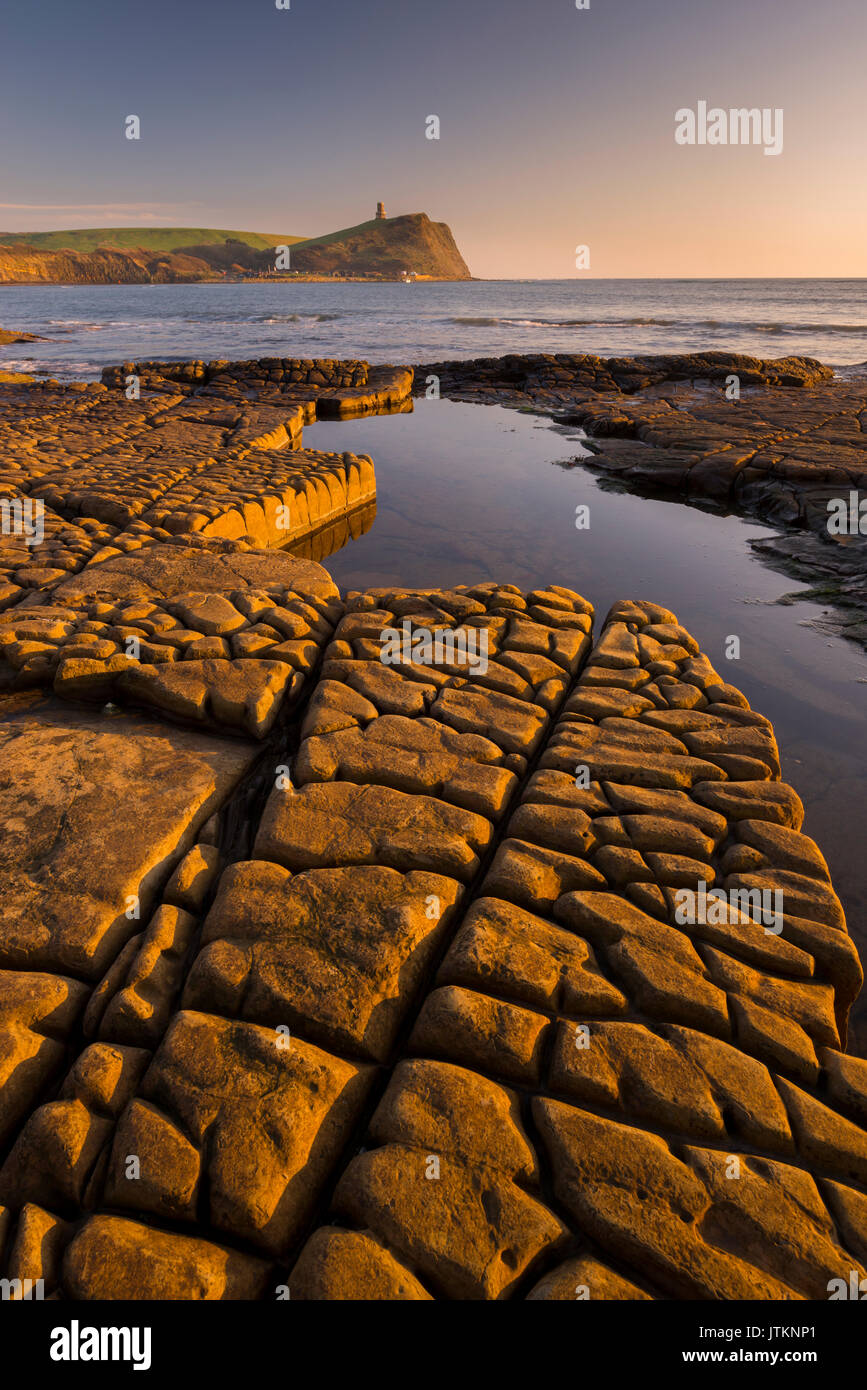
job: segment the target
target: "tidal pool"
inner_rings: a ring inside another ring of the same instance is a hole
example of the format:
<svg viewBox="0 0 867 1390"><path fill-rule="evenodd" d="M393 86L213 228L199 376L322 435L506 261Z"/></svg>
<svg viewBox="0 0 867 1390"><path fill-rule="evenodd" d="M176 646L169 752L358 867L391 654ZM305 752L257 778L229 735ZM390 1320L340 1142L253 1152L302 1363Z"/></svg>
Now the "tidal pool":
<svg viewBox="0 0 867 1390"><path fill-rule="evenodd" d="M692 632L722 676L743 690L752 705L774 721L785 777L797 790L806 807L805 831L816 839L827 859L863 961L867 957L867 867L863 847L867 789L864 706L867 693L867 654L816 626L827 610L815 602L797 599L797 582L768 568L751 547L751 541L775 534L766 525L676 502L615 491L580 463L587 455L580 432L502 407L420 400L413 413L316 424L303 431L307 448L371 454L377 472L377 512L370 530L323 562L343 590L376 586L445 587L491 579L526 587L556 583L576 589L596 605L597 628L615 599L647 598L671 608ZM867 1056L867 996L852 1010L850 1049ZM740 638L740 659L726 659L727 638ZM576 529L577 507L589 507L589 527Z"/></svg>

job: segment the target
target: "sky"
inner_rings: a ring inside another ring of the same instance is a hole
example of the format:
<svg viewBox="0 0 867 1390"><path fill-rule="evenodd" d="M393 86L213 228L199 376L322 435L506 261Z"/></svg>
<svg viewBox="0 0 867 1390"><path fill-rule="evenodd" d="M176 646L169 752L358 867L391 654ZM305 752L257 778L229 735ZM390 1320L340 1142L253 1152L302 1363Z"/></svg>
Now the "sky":
<svg viewBox="0 0 867 1390"><path fill-rule="evenodd" d="M422 211L450 226L473 275L486 278L867 276L867 84L863 75L867 6L858 0L592 0L580 11L573 0L291 0L288 10L269 0L4 0L0 77L0 231L115 225L213 226L308 237L367 220L381 198L389 215ZM783 152L766 156L760 144L678 144L675 113L707 107L783 110ZM125 139L124 119L134 113L141 121L141 140ZM440 140L425 138L430 115L439 116ZM589 247L589 269L576 269L577 247Z"/></svg>

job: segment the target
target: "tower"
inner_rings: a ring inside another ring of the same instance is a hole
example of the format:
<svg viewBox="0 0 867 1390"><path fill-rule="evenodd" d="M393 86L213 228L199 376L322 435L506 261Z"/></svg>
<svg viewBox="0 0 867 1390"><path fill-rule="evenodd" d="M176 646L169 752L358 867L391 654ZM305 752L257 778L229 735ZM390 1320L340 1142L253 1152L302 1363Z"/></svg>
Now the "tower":
<svg viewBox="0 0 867 1390"><path fill-rule="evenodd" d="M384 203L380 201L377 203L376 212L376 220L385 220L386 215Z"/></svg>

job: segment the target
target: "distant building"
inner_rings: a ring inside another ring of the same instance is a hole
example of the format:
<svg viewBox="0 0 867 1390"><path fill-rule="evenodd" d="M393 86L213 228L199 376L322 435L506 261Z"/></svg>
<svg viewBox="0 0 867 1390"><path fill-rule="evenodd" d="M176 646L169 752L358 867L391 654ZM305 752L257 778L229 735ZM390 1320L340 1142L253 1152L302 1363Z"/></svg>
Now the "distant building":
<svg viewBox="0 0 867 1390"><path fill-rule="evenodd" d="M381 201L377 203L376 212L376 220L386 220L385 204Z"/></svg>

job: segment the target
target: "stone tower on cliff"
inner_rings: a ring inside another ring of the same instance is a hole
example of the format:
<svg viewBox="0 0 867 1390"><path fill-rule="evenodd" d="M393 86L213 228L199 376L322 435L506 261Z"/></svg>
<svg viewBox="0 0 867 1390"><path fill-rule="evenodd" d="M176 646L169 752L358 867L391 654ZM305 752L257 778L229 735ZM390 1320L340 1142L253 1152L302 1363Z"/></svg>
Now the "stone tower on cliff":
<svg viewBox="0 0 867 1390"><path fill-rule="evenodd" d="M381 201L377 203L376 212L376 220L386 220L385 204Z"/></svg>

